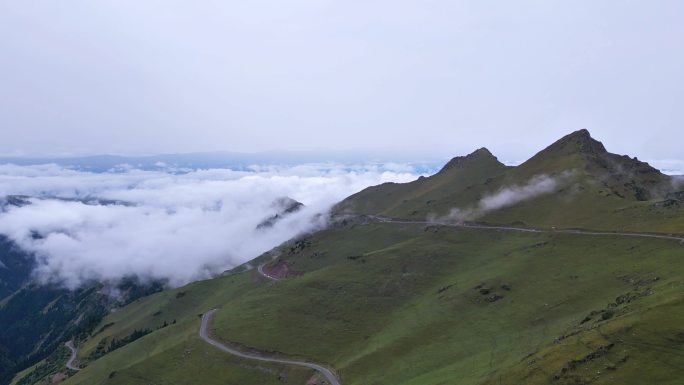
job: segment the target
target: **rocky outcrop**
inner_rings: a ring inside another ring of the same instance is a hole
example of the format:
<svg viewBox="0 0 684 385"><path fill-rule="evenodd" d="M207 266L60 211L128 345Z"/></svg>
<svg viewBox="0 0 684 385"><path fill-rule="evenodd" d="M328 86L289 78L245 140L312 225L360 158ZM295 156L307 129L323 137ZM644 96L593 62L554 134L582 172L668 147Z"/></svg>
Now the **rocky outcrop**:
<svg viewBox="0 0 684 385"><path fill-rule="evenodd" d="M272 207L276 210L276 214L272 215L272 216L265 219L256 226L256 229L260 230L261 229L271 228L279 221L283 218L302 209L304 206L302 203L288 197L284 197L286 198L281 198L272 203Z"/></svg>

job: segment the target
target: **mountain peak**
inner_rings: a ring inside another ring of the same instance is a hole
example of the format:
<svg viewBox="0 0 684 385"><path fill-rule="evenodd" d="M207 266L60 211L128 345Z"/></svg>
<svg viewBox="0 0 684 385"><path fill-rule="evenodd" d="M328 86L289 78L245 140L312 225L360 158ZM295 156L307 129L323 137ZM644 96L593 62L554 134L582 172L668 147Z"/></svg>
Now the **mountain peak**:
<svg viewBox="0 0 684 385"><path fill-rule="evenodd" d="M591 138L591 134L590 133L586 128L582 128L582 129L577 130L565 136L574 136L578 137Z"/></svg>
<svg viewBox="0 0 684 385"><path fill-rule="evenodd" d="M581 129L564 136L525 162L522 166L527 167L535 165L544 169L550 160L562 158L567 156L580 155L584 158L599 158L609 153L601 142L594 139L587 129Z"/></svg>
<svg viewBox="0 0 684 385"><path fill-rule="evenodd" d="M495 163L499 165L503 166L493 154L486 148L482 147L465 156L461 156L452 158L439 172L445 171L449 169L456 168L463 168L474 164L481 163Z"/></svg>
<svg viewBox="0 0 684 385"><path fill-rule="evenodd" d="M602 154L607 153L607 151L603 144L599 141L595 140L587 129L583 128L567 135L563 137L547 148L549 150L561 151L566 154L576 153L589 154Z"/></svg>
<svg viewBox="0 0 684 385"><path fill-rule="evenodd" d="M571 170L580 170L590 177L601 182L602 186L615 196L633 198L639 201L647 200L662 195L671 187L671 179L646 163L625 155L620 155L609 153L601 142L592 138L588 130L582 129L565 136L546 148L517 168L529 174L546 174Z"/></svg>
<svg viewBox="0 0 684 385"><path fill-rule="evenodd" d="M474 151L470 154L465 157L473 157L471 158L478 157L483 157L496 158L487 148L483 147Z"/></svg>

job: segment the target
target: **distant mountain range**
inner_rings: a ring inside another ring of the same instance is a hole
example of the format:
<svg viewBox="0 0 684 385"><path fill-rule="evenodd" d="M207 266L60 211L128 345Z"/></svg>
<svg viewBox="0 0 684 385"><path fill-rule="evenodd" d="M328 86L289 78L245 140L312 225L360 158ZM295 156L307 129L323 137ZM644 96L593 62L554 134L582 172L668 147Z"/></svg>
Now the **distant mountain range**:
<svg viewBox="0 0 684 385"><path fill-rule="evenodd" d="M32 165L49 164L55 164L66 167L71 167L87 171L101 172L110 170L125 165L141 169L153 170L174 168L180 169L224 168L244 169L254 165L278 165L291 166L305 163L336 162L347 164L362 162L405 162L414 164L420 172L431 170L442 161L440 157L407 153L392 154L379 152L374 154L359 152L274 152L255 153L217 152L176 154L166 154L143 156L100 155L76 157L0 157L0 164Z"/></svg>

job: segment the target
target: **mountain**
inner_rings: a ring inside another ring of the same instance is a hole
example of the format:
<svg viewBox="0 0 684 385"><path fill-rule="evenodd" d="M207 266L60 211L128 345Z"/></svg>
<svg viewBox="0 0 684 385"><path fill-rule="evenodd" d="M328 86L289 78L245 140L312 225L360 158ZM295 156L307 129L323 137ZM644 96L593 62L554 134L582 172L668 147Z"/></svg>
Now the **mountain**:
<svg viewBox="0 0 684 385"><path fill-rule="evenodd" d="M0 157L0 164L10 164L26 166L35 165L54 164L64 167L95 172L104 172L132 167L148 170L175 170L179 172L186 172L191 170L213 168L229 168L235 170L250 170L255 165L270 165L293 166L308 163L334 162L346 164L354 163L359 159L367 159L371 157L374 162L399 162L412 163L417 170L422 171L431 169L435 163L442 159L440 156L432 156L404 151L398 152L373 151L372 156L367 152L359 151L349 152L321 150L306 152L276 151L254 153L224 152L207 152L132 156L110 155L34 157Z"/></svg>
<svg viewBox="0 0 684 385"><path fill-rule="evenodd" d="M340 202L333 210L327 229L299 236L252 261L222 276L143 297L109 314L91 331L78 336L80 372L61 371L68 384L325 384L325 380L313 370L299 366L260 361L228 354L198 337L202 314L217 308L208 326L211 337L247 355L273 356L316 363L331 368L345 385L357 385L632 384L679 384L684 373L684 293L681 280L684 275L684 206L680 205L682 189L673 179L633 158L611 154L584 129L564 137L516 168L504 166L486 148L451 160L437 174L405 184L385 184L367 189ZM35 383L30 370L17 375L14 382ZM276 278L268 275L276 266L290 273Z"/></svg>
<svg viewBox="0 0 684 385"><path fill-rule="evenodd" d="M571 169L600 182L601 186L609 189L611 193L621 198L633 199L639 201L643 201L660 197L670 188L672 178L662 173L648 164L637 159L609 153L602 143L592 138L588 130L584 129L575 132L564 137L539 153L523 164L519 168L523 175L544 172L560 172Z"/></svg>
<svg viewBox="0 0 684 385"><path fill-rule="evenodd" d="M396 218L423 219L430 217L448 217L450 210L475 211L477 215L468 219L497 223L511 223L547 227L581 227L609 230L635 230L647 226L654 232L676 232L684 227L681 217L652 204L664 199L665 195L675 189L675 179L636 159L609 153L602 143L592 138L588 130L579 130L562 138L517 167L506 167L484 148L464 157L453 158L438 174L403 185L387 184L369 188L344 200L334 209L338 213L345 212L368 215L383 215ZM491 210L479 210L478 205L482 200L504 193L511 195L522 194L527 190L533 190L534 183L547 178L554 183L554 188L542 194Z"/></svg>

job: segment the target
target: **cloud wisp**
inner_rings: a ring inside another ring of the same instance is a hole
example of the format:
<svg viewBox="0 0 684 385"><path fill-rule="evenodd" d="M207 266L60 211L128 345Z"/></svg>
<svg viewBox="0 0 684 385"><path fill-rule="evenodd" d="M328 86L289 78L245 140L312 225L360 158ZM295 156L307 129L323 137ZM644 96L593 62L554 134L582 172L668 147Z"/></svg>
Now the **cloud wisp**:
<svg viewBox="0 0 684 385"><path fill-rule="evenodd" d="M121 168L119 172L96 173L82 172L51 165L35 166L0 165L0 196L25 195L23 199L31 204L5 205L0 214L0 232L26 251L34 255L36 260L35 276L42 281L57 282L73 289L90 280L116 280L129 276L136 276L144 280L164 280L175 286L210 276L245 262L298 234L312 230L322 225L320 215L341 199L368 186L386 182L406 182L418 177L407 168L389 167L392 171L377 165L346 166L331 164L312 164L293 167L255 167L248 171L224 169L196 170L182 174ZM282 197L289 197L305 204L303 209L284 217L268 229L256 230L258 224L277 213L272 204Z"/></svg>
<svg viewBox="0 0 684 385"><path fill-rule="evenodd" d="M496 192L492 194L484 196L475 206L464 208L452 208L446 216L438 217L433 215L428 218L429 221L442 222L456 222L461 223L465 221L477 219L491 212L556 191L560 185L572 175L569 171L558 176L538 175L533 177L526 183L522 185L514 185L502 188Z"/></svg>

